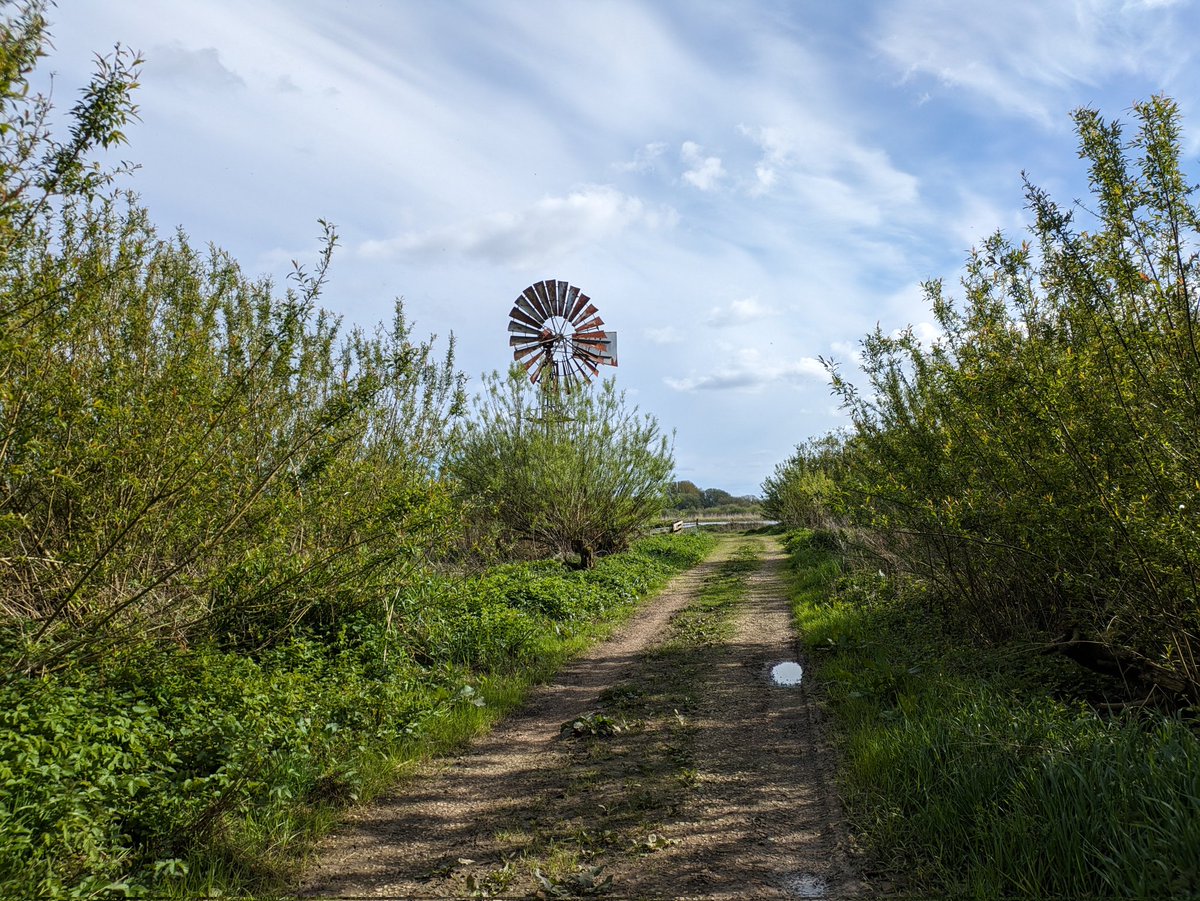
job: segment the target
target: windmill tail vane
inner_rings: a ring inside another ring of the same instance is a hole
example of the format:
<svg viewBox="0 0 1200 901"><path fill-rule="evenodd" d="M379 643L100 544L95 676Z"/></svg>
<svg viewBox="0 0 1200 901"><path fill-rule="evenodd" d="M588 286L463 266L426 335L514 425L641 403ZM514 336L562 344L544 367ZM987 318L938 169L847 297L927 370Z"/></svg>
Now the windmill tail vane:
<svg viewBox="0 0 1200 901"><path fill-rule="evenodd" d="M616 332L603 329L604 323L591 299L578 288L560 280L544 280L528 287L518 296L511 311L508 328L514 360L522 364L533 382L570 389L598 377L600 365L617 366Z"/></svg>

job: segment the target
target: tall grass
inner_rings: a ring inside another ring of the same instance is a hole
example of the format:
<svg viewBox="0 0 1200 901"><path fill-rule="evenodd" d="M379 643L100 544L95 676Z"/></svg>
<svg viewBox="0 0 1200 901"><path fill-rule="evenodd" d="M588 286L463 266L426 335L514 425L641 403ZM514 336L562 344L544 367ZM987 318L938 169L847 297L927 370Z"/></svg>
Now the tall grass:
<svg viewBox="0 0 1200 901"><path fill-rule="evenodd" d="M1103 716L1077 699L1081 686L1104 693L1072 663L1058 656L1030 656L1024 646L966 646L934 596L910 583L897 584L873 572L844 572L839 558L806 532L790 538L795 571L794 609L804 640L818 661L818 679L827 690L844 751L843 785L854 825L862 832L880 877L898 878L907 890L978 897L1191 897L1200 890L1200 742L1188 722L1152 713Z"/></svg>

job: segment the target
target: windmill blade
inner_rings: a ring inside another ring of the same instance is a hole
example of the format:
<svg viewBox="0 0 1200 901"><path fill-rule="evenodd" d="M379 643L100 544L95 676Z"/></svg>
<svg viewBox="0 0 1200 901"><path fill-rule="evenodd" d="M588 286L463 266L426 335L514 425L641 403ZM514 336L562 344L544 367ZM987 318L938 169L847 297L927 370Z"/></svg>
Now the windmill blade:
<svg viewBox="0 0 1200 901"><path fill-rule="evenodd" d="M552 360L546 355L541 355L533 360L525 364L527 371L532 368L531 377L531 381L536 384L542 376L547 368L548 363L552 364Z"/></svg>
<svg viewBox="0 0 1200 901"><path fill-rule="evenodd" d="M549 318L553 315L551 303L550 299L547 293L547 283L543 281L534 284L533 288L540 303L540 308L545 318Z"/></svg>
<svg viewBox="0 0 1200 901"><path fill-rule="evenodd" d="M588 317L593 315L598 312L596 307L588 301L591 299L581 294L577 301L575 309L569 319L572 324L578 327L579 323Z"/></svg>
<svg viewBox="0 0 1200 901"><path fill-rule="evenodd" d="M510 317L512 320L519 321L526 324L539 331L542 330L544 319L539 317L533 307L527 302L523 302L525 298L518 298L517 305L514 306L510 312Z"/></svg>
<svg viewBox="0 0 1200 901"><path fill-rule="evenodd" d="M509 340L509 347L542 346L544 342L539 336L511 336Z"/></svg>
<svg viewBox="0 0 1200 901"><path fill-rule="evenodd" d="M590 299L587 295L580 292L573 302L566 318L573 323L581 315L583 310L589 303Z"/></svg>
<svg viewBox="0 0 1200 901"><path fill-rule="evenodd" d="M522 293L522 297L518 299L517 304L522 305L521 300L522 298L531 310L531 315L537 318L542 324L549 316L535 290L535 286L530 286Z"/></svg>
<svg viewBox="0 0 1200 901"><path fill-rule="evenodd" d="M582 332L577 331L572 337L574 341L590 344L599 345L606 341L609 333L601 330L592 330L594 331Z"/></svg>
<svg viewBox="0 0 1200 901"><path fill-rule="evenodd" d="M577 367L581 370L584 366L591 372L592 376L598 376L599 372L597 364L590 358L592 356L587 352L579 352L572 355L572 359Z"/></svg>
<svg viewBox="0 0 1200 901"><path fill-rule="evenodd" d="M598 366L603 362L599 356L589 351L582 350L573 357L587 367L591 372L594 377L599 374Z"/></svg>
<svg viewBox="0 0 1200 901"><path fill-rule="evenodd" d="M509 333L531 337L531 339L540 337L541 331L538 327L513 319L509 324L508 329Z"/></svg>
<svg viewBox="0 0 1200 901"><path fill-rule="evenodd" d="M598 315L583 323L576 326L576 333L585 333L597 331L605 323Z"/></svg>
<svg viewBox="0 0 1200 901"><path fill-rule="evenodd" d="M561 315L559 312L560 302L558 295L558 282L554 280L545 280L543 283L547 300L547 308L552 316L557 317Z"/></svg>
<svg viewBox="0 0 1200 901"><path fill-rule="evenodd" d="M537 354L533 359L543 355L545 350L544 345L540 343L536 343L514 349L514 360L519 361L523 358L531 354Z"/></svg>
<svg viewBox="0 0 1200 901"><path fill-rule="evenodd" d="M570 317L578 296L580 292L578 288L573 286L568 285L565 297L563 297L563 311L562 316L569 321Z"/></svg>
<svg viewBox="0 0 1200 901"><path fill-rule="evenodd" d="M569 286L567 282L560 280L556 282L557 292L557 299L555 309L555 316L566 318L567 300Z"/></svg>

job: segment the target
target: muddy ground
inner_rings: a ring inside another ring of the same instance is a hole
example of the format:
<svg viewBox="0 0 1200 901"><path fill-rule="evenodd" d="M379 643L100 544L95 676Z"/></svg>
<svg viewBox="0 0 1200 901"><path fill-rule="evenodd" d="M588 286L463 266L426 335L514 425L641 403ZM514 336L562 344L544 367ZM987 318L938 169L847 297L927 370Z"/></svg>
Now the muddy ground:
<svg viewBox="0 0 1200 901"><path fill-rule="evenodd" d="M783 578L783 551L773 538L726 536L708 561L675 579L612 638L566 668L522 709L458 757L436 762L373 805L354 812L321 846L299 890L305 896L397 898L457 897L840 898L859 894L832 776L834 760L823 726L818 687L807 674L796 686L777 686L770 676L774 665L787 660L806 666L792 627Z"/></svg>

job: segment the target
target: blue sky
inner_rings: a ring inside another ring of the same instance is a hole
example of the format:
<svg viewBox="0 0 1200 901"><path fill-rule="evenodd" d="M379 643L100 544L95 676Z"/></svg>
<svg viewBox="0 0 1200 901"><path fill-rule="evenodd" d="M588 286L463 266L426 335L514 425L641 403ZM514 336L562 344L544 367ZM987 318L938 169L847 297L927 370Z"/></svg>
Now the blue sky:
<svg viewBox="0 0 1200 901"><path fill-rule="evenodd" d="M1006 0L635 2L367 0L63 0L51 13L56 102L68 108L93 59L119 42L145 53L139 115L121 155L142 164L130 182L164 231L180 226L198 243L212 242L232 252L250 274L284 279L292 261L315 262L319 217L335 223L342 239L323 302L353 325L385 320L398 296L421 334L457 335L460 367L473 376L508 366L507 314L517 293L535 280L564 279L588 292L620 339L620 365L613 373L632 401L676 432L677 474L704 486L751 494L795 444L844 423L817 357L852 361L857 341L874 326L930 331L919 283L933 276L955 282L968 249L997 227L1018 236L1025 225L1020 172L1065 202L1086 195L1086 178L1076 153L1069 112L1085 104L1126 120L1131 103L1165 91L1182 105L1188 161L1200 157L1200 12L1190 0Z"/></svg>

